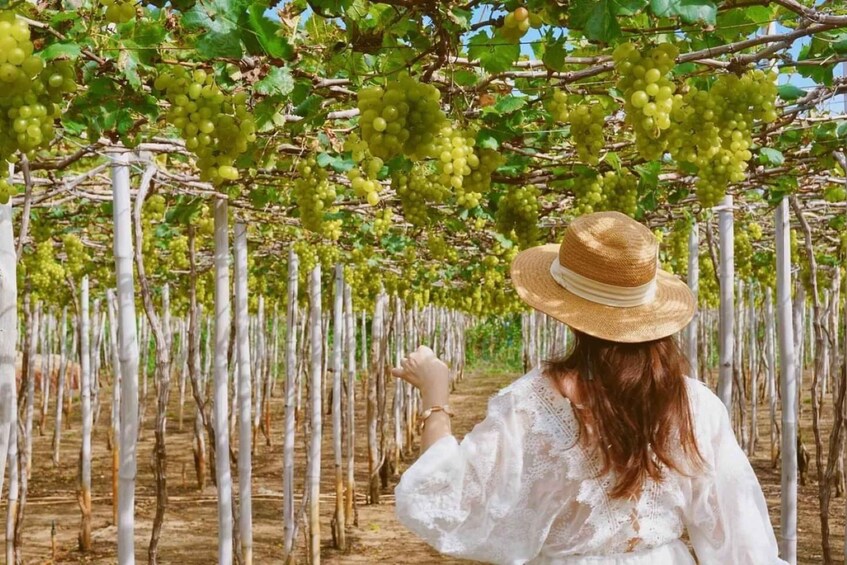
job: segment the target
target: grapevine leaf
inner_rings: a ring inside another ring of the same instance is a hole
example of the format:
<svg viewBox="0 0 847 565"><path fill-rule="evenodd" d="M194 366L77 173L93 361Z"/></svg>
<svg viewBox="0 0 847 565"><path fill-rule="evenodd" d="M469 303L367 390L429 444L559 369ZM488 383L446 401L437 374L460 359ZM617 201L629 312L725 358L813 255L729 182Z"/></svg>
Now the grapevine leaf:
<svg viewBox="0 0 847 565"><path fill-rule="evenodd" d="M499 73L508 70L520 55L520 45L516 44L506 43L496 40L492 42L492 38L484 30L478 34L470 38L469 42L468 55L469 59L474 60L479 60L483 69L491 73Z"/></svg>
<svg viewBox="0 0 847 565"><path fill-rule="evenodd" d="M576 0L569 10L570 22L571 26L582 31L586 38L597 41L608 42L620 36L621 31L616 19L617 9L615 2L608 0Z"/></svg>
<svg viewBox="0 0 847 565"><path fill-rule="evenodd" d="M839 138L843 138L847 137L847 121L844 121L839 123L836 129L836 136Z"/></svg>
<svg viewBox="0 0 847 565"><path fill-rule="evenodd" d="M802 97L808 93L806 91L796 86L789 84L778 85L778 93L780 98L785 101L790 101L795 100Z"/></svg>
<svg viewBox="0 0 847 565"><path fill-rule="evenodd" d="M692 23L701 22L712 25L716 24L717 9L716 5L710 0L651 0L651 8L654 14L661 17L672 17L677 16L687 23Z"/></svg>
<svg viewBox="0 0 847 565"><path fill-rule="evenodd" d="M526 105L526 97L520 96L509 95L500 98L493 107L487 107L486 110L491 108L499 114L509 114L521 108Z"/></svg>
<svg viewBox="0 0 847 565"><path fill-rule="evenodd" d="M240 36L237 31L233 30L225 33L214 32L210 32L204 35L197 41L196 48L198 55L205 59L211 59L219 57L223 57L240 58L243 54Z"/></svg>
<svg viewBox="0 0 847 565"><path fill-rule="evenodd" d="M639 12L649 4L649 0L619 0L615 2L616 10L616 14L622 16L633 16Z"/></svg>
<svg viewBox="0 0 847 565"><path fill-rule="evenodd" d="M270 56L279 59L292 59L294 52L292 47L285 38L277 35L280 29L278 24L273 22L264 15L267 8L267 2L256 2L250 5L247 12L247 23L255 38L260 47ZM248 33L245 36L245 40L249 45L253 41L247 41L246 37L252 35Z"/></svg>
<svg viewBox="0 0 847 565"><path fill-rule="evenodd" d="M261 80L256 83L254 87L256 92L263 95L280 95L285 96L291 93L294 87L293 79L287 67L271 67L266 76Z"/></svg>
<svg viewBox="0 0 847 565"><path fill-rule="evenodd" d="M545 50L542 59L542 61L549 70L560 71L564 68L564 61L567 54L564 37L560 37L554 41L546 44Z"/></svg>
<svg viewBox="0 0 847 565"><path fill-rule="evenodd" d="M65 42L58 42L50 45L40 52L41 57L45 60L49 61L58 58L68 58L74 60L78 58L81 53L81 47L75 43Z"/></svg>
<svg viewBox="0 0 847 565"><path fill-rule="evenodd" d="M502 248L507 250L514 247L514 243L509 239L500 233L498 232L493 232L492 234L495 240L500 244Z"/></svg>
<svg viewBox="0 0 847 565"><path fill-rule="evenodd" d="M604 157L603 160L609 164L615 171L620 172L622 165L621 160L618 154L614 152L607 152Z"/></svg>
<svg viewBox="0 0 847 565"><path fill-rule="evenodd" d="M759 160L761 164L768 164L776 166L783 164L785 160L785 158L782 152L776 149L767 147L762 147L759 152Z"/></svg>
<svg viewBox="0 0 847 565"><path fill-rule="evenodd" d="M843 33L836 36L831 46L832 50L838 54L842 55L847 53L847 33Z"/></svg>

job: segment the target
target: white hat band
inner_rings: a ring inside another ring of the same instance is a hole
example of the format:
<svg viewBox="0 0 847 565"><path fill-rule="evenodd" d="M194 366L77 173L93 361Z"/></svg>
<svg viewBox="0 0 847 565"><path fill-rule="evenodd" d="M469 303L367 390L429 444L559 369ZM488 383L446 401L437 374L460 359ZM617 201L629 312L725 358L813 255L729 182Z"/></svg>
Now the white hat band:
<svg viewBox="0 0 847 565"><path fill-rule="evenodd" d="M559 285L570 292L586 300L603 305L617 307L633 307L651 303L655 297L657 289L657 281L656 277L644 285L633 287L625 287L603 283L583 276L561 265L557 256L550 266L550 274Z"/></svg>

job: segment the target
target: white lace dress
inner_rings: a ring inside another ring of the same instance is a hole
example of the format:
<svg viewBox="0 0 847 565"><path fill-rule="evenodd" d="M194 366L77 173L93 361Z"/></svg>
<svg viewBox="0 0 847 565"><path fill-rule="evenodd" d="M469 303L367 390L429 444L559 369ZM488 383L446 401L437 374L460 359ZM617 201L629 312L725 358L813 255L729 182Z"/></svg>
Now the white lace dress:
<svg viewBox="0 0 847 565"><path fill-rule="evenodd" d="M452 556L499 564L549 564L686 565L696 563L680 538L685 528L701 565L782 565L761 488L747 459L734 438L725 407L708 388L695 380L687 379L699 448L709 467L693 478L669 472L662 482L647 481L638 500L612 500L606 494L614 480L610 475L598 476L598 461L577 444L578 426L570 403L538 369L532 371L490 399L487 417L459 442L450 435L433 444L403 475L395 491L398 520L439 551Z"/></svg>

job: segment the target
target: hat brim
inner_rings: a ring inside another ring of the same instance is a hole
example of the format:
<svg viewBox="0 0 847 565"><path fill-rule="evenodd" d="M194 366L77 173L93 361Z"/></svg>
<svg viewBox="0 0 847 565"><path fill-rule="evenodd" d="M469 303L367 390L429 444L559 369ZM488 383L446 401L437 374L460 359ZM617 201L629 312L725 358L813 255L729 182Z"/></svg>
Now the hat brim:
<svg viewBox="0 0 847 565"><path fill-rule="evenodd" d="M647 304L625 308L602 305L577 296L559 285L550 274L550 267L559 252L559 244L549 244L521 251L514 259L511 266L511 278L520 298L530 306L562 322L575 330L606 340L627 343L635 343L655 340L675 334L688 325L696 311L696 305L693 294L685 283L666 271L658 270L657 289L654 300Z"/></svg>

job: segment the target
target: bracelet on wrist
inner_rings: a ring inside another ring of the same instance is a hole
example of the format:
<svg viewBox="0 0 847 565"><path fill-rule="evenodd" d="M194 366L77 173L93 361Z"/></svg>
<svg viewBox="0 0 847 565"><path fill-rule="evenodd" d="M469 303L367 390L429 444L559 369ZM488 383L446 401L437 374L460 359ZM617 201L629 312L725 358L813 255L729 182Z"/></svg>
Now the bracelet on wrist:
<svg viewBox="0 0 847 565"><path fill-rule="evenodd" d="M449 405L445 404L443 405L436 405L429 408L425 410L420 414L419 418L419 422L420 431L422 432L425 426L427 419L433 414L437 412L441 412L447 415L451 418L455 415L450 409Z"/></svg>

